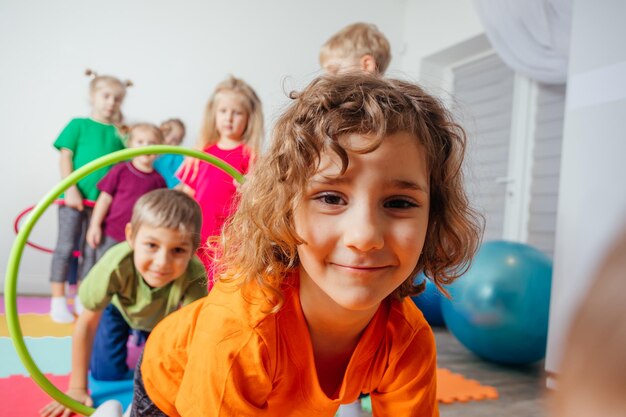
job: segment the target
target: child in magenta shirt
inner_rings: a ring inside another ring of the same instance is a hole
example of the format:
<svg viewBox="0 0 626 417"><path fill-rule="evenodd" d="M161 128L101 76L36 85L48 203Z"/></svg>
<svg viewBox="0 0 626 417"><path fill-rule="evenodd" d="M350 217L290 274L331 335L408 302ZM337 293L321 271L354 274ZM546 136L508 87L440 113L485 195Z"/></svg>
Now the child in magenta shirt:
<svg viewBox="0 0 626 417"><path fill-rule="evenodd" d="M101 193L96 201L86 237L87 243L96 250L96 259L99 260L108 249L120 242L125 240L125 225L130 221L134 204L143 195L153 190L167 187L164 178L154 169L153 165L156 155L140 155L129 161L125 161L115 165L97 185ZM162 144L163 136L159 128L153 125L144 123L134 125L130 130L128 144L130 148Z"/></svg>
<svg viewBox="0 0 626 417"><path fill-rule="evenodd" d="M253 157L258 153L263 136L263 118L260 100L252 88L240 79L230 77L218 85L207 104L202 132L197 143L198 148L227 162L243 174L248 173ZM212 287L212 253L206 244L208 239L219 236L224 223L233 212L236 206L235 196L237 187L232 177L210 164L193 162L188 159L180 169L178 175L184 190L195 198L202 208L203 220L201 234L201 246L197 253L207 269L209 288Z"/></svg>

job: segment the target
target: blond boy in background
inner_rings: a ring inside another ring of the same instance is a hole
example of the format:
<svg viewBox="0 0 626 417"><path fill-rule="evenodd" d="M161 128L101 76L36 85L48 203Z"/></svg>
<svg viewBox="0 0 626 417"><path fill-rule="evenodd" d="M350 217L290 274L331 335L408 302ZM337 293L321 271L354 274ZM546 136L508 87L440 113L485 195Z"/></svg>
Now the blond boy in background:
<svg viewBox="0 0 626 417"><path fill-rule="evenodd" d="M345 27L333 35L322 45L319 58L321 67L326 73L337 74L353 71L362 71L383 76L391 60L391 52L389 42L383 33L373 24L358 22Z"/></svg>

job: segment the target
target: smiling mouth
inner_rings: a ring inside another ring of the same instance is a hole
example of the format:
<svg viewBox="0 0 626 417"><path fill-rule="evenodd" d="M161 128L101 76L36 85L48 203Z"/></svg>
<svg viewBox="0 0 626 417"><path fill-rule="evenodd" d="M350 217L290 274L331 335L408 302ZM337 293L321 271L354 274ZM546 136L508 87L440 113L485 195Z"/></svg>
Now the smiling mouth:
<svg viewBox="0 0 626 417"><path fill-rule="evenodd" d="M335 263L331 263L337 267L348 270L353 271L361 271L365 272L372 271L377 271L385 269L389 267L389 265L384 265L380 266L374 265L347 265Z"/></svg>

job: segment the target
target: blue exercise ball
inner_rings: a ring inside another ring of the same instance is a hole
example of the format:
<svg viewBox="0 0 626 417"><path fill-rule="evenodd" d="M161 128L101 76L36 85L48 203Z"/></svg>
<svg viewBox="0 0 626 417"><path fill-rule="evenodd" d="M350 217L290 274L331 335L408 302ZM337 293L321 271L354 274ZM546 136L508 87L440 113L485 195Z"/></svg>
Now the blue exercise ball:
<svg viewBox="0 0 626 417"><path fill-rule="evenodd" d="M442 311L445 323L452 334L466 347L476 355L487 360L500 363L520 365L533 363L544 358L546 350L552 270L551 260L541 252L534 248L524 244L504 241L491 241L483 244L477 254L470 269L461 277L448 287L452 299L442 299Z"/></svg>
<svg viewBox="0 0 626 417"><path fill-rule="evenodd" d="M415 279L415 283L419 283L425 280L426 286L423 292L416 296L412 296L411 298L418 308L420 309L428 323L432 326L444 326L444 322L441 304L442 295L434 283L423 275L421 272Z"/></svg>

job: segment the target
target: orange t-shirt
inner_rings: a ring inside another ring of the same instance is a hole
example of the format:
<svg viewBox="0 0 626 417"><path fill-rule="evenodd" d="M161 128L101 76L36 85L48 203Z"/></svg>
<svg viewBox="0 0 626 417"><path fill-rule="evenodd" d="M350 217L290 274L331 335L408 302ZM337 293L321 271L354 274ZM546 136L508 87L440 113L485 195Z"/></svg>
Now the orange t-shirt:
<svg viewBox="0 0 626 417"><path fill-rule="evenodd" d="M263 313L261 305L246 301L239 291L227 288L223 283L218 283L208 296L170 315L158 324L151 334L144 350L141 370L147 394L157 407L170 416L303 416L334 416L340 404L353 403L362 392L371 394L373 413L379 416L439 416L436 399L436 354L433 333L419 310L408 297L402 302L385 300L363 333L349 363L336 398L329 398L319 386L308 328L301 308L297 283L295 278L291 287L284 288L285 304L277 314Z"/></svg>

